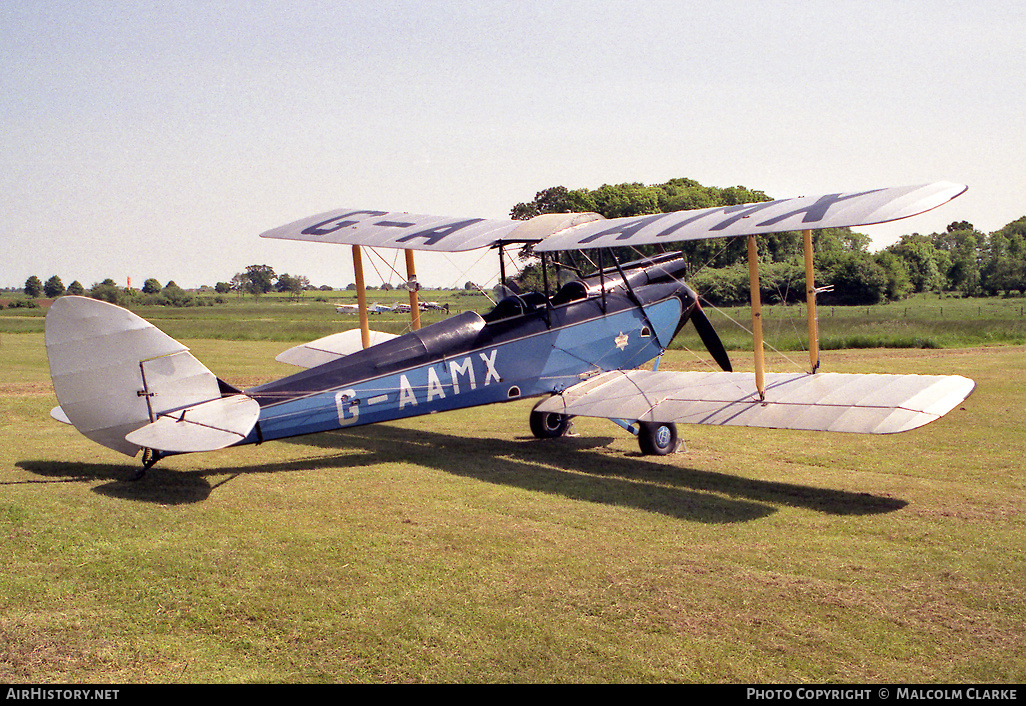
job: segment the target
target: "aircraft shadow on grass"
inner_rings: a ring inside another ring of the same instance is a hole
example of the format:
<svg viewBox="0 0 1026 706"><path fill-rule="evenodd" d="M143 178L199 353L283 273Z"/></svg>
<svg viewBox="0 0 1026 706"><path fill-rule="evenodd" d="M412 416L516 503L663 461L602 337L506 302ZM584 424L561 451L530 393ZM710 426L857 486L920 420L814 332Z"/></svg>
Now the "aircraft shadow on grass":
<svg viewBox="0 0 1026 706"><path fill-rule="evenodd" d="M641 454L617 457L598 451L612 442L612 437L565 437L557 440L472 438L386 425L373 425L291 439L282 443L321 449L344 449L346 453L304 458L286 462L185 471L155 466L141 481L131 482L137 471L127 465L73 462L23 461L17 466L55 482L91 482L108 479L93 491L112 498L175 505L203 502L218 486L240 476L258 473L278 473L338 468L371 467L387 463L409 463L484 482L565 497L571 500L630 507L689 521L714 524L750 521L773 514L780 507L796 507L836 515L867 515L897 511L907 505L906 501L863 493L760 480L646 460Z"/></svg>

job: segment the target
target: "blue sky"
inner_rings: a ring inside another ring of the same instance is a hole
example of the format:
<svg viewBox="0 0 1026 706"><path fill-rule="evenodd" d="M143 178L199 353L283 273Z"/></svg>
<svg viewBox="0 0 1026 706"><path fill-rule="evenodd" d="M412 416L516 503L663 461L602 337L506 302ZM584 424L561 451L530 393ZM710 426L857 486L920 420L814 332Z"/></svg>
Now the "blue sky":
<svg viewBox="0 0 1026 706"><path fill-rule="evenodd" d="M1026 51L1026 6L1019 1L703 2L430 2L32 2L0 0L0 228L0 286L21 286L30 274L90 284L108 277L138 286L149 276L191 287L227 279L254 263L341 288L354 280L347 248L258 239L263 230L340 206L461 216L505 217L513 205L550 186L587 187L688 177L713 186L745 185L777 198L944 180L969 184L968 194L917 219L862 229L882 248L904 233L941 231L951 221L968 220L986 233L1026 214ZM495 257L420 255L417 274L428 287L495 281ZM368 267L368 282L381 281Z"/></svg>

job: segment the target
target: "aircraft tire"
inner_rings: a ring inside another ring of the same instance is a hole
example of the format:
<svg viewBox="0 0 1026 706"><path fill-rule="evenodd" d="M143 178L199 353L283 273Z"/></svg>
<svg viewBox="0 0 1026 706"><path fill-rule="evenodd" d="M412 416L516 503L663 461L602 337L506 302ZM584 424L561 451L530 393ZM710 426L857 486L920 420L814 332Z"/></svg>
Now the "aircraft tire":
<svg viewBox="0 0 1026 706"><path fill-rule="evenodd" d="M541 439L557 438L565 435L569 429L571 420L570 416L552 412L542 412L532 411L529 418L529 422L531 430L535 437Z"/></svg>
<svg viewBox="0 0 1026 706"><path fill-rule="evenodd" d="M643 455L656 455L661 456L670 454L676 450L678 441L676 425L672 423L639 422L638 442Z"/></svg>

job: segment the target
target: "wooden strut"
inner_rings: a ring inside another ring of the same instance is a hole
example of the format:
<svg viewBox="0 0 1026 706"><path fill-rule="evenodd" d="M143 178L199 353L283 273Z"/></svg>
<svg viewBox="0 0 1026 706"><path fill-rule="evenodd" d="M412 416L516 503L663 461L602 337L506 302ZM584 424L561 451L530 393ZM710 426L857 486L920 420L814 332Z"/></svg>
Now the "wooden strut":
<svg viewBox="0 0 1026 706"><path fill-rule="evenodd" d="M765 374L760 287L759 282L758 253L755 235L749 235L747 242L752 314L752 327L753 331L756 387L761 401L765 401Z"/></svg>
<svg viewBox="0 0 1026 706"><path fill-rule="evenodd" d="M813 253L812 234L811 230L804 230L803 233L806 276L806 297L810 360L812 373L816 373L820 365L818 333L818 318L816 306L816 294L813 259Z"/></svg>
<svg viewBox="0 0 1026 706"><path fill-rule="evenodd" d="M419 303L418 298L418 290L419 286L417 282L414 263L414 254L412 250L406 249L405 255L407 270L407 279L409 294L409 299L411 310L411 330L417 330L421 327Z"/></svg>
<svg viewBox="0 0 1026 706"><path fill-rule="evenodd" d="M357 294L361 334L362 347L365 349L370 346L370 336L363 268L362 261L362 253L359 245L352 245L353 259L356 281Z"/></svg>
<svg viewBox="0 0 1026 706"><path fill-rule="evenodd" d="M754 358L756 385L760 400L765 401L765 367L758 257L756 235L749 235L747 241L752 314L752 327L754 342ZM811 230L804 230L803 234L806 275L806 296L811 372L816 373L820 366L818 331L818 319L816 307L816 293L814 273L812 237Z"/></svg>
<svg viewBox="0 0 1026 706"><path fill-rule="evenodd" d="M365 349L370 347L370 335L361 247L353 244L352 249L357 292L362 347ZM420 327L420 314L413 251L405 250L408 280L409 298L411 310L411 329L417 331Z"/></svg>

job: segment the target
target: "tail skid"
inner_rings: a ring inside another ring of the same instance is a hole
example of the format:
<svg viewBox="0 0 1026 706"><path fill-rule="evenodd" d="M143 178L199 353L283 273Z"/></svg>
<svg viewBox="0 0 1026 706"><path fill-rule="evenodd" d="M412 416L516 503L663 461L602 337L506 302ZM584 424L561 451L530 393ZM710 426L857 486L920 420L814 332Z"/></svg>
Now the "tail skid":
<svg viewBox="0 0 1026 706"><path fill-rule="evenodd" d="M259 406L255 400L240 394L225 396L217 378L188 352L187 348L138 316L122 308L89 298L66 295L53 304L46 318L45 337L52 382L60 405L51 415L72 424L83 435L104 446L134 458L143 448L170 453L213 450L231 445L246 437L258 420Z"/></svg>

